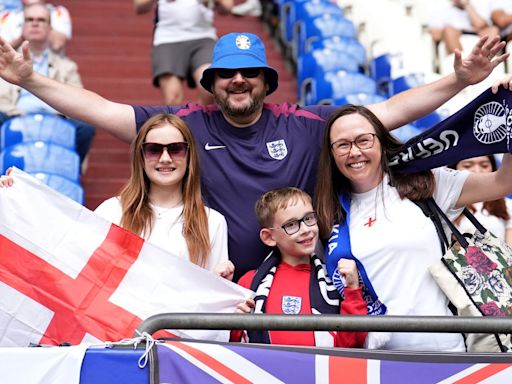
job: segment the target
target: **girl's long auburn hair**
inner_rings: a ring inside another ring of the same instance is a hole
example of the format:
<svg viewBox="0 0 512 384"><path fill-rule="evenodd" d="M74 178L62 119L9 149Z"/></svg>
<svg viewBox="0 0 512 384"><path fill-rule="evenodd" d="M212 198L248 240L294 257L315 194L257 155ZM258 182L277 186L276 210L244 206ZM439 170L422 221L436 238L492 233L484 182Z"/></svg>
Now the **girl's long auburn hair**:
<svg viewBox="0 0 512 384"><path fill-rule="evenodd" d="M207 259L211 249L208 227L208 220L201 193L200 170L198 151L190 129L182 119L172 114L158 114L147 120L131 145L131 176L120 192L120 199L122 210L120 226L135 233L147 238L152 231L155 215L149 201L150 181L144 170L144 160L142 146L149 131L165 125L171 125L180 131L188 145L187 162L187 167L182 183L182 190L184 207L182 212L183 220L183 235L186 240L190 261L202 267L206 266Z"/></svg>
<svg viewBox="0 0 512 384"><path fill-rule="evenodd" d="M391 135L375 114L365 107L347 104L336 111L330 118L326 126L319 162L316 189L315 209L317 213L320 233L320 238L326 239L330 236L334 223L344 223L346 214L339 201L339 194L350 194L352 190L351 183L337 168L331 149L330 132L335 121L340 117L353 114L358 114L365 118L373 127L381 146L381 168L384 174L389 175L391 185L397 188L398 193L402 199L419 200L432 197L435 186L435 180L432 172L428 171L405 175L392 173L389 164L389 159L403 147L402 143Z"/></svg>
<svg viewBox="0 0 512 384"><path fill-rule="evenodd" d="M483 209L487 210L490 215L495 216L504 220L509 220L510 216L508 212L506 203L505 198L501 198L496 200L483 202ZM491 164L491 168L493 172L498 169L495 157L492 155L485 156L488 158ZM453 221L457 226L461 221L464 216L462 214ZM473 213L476 213L476 209L472 203L466 207ZM449 168L456 169L459 162L455 164L449 165Z"/></svg>

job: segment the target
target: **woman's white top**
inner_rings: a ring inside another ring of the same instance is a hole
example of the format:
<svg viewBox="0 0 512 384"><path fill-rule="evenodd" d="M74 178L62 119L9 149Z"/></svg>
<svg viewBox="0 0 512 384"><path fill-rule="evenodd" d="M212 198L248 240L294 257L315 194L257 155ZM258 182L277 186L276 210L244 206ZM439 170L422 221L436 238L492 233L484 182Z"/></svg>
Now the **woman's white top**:
<svg viewBox="0 0 512 384"><path fill-rule="evenodd" d="M428 268L442 257L439 238L432 222L416 204L407 199L401 200L395 187L389 186L387 175L378 187L364 193L353 193L350 210L350 236L353 255L361 261L376 292L382 302L387 306L389 315L402 315L419 316L423 315L444 316L452 316L448 308L448 300L429 273ZM465 351L462 334L392 333L390 340L381 348L397 350L440 351ZM433 197L450 219L456 218L461 211L453 208L459 197L465 181L469 173L443 168L433 170L436 181L436 189Z"/></svg>
<svg viewBox="0 0 512 384"><path fill-rule="evenodd" d="M182 233L183 229L183 216L182 218L183 205L169 209L155 206L152 208L158 213L153 225L152 231L150 235L146 240L174 255L184 259L189 260L189 255L187 245ZM218 263L228 260L227 234L227 225L224 216L218 212L210 208L206 208L208 219L208 226L211 245L211 252L208 257L205 269L212 271ZM119 225L122 215L122 211L120 201L118 197L113 197L108 199L98 206L94 212L100 216L113 223Z"/></svg>

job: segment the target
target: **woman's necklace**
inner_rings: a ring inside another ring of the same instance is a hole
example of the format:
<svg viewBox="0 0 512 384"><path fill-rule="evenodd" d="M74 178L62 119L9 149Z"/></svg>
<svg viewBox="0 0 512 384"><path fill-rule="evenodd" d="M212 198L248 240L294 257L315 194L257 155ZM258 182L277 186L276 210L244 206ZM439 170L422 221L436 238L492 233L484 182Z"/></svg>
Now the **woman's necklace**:
<svg viewBox="0 0 512 384"><path fill-rule="evenodd" d="M159 209L159 207L153 204L152 203L152 207L156 215L156 219L159 220L163 218L166 213L179 206L183 203L182 202L181 199L179 202L172 206L167 208L161 209Z"/></svg>
<svg viewBox="0 0 512 384"><path fill-rule="evenodd" d="M154 212L155 210L157 220L163 219L162 218L163 216L172 209L176 207L165 208L167 209L160 210L156 207L154 207Z"/></svg>

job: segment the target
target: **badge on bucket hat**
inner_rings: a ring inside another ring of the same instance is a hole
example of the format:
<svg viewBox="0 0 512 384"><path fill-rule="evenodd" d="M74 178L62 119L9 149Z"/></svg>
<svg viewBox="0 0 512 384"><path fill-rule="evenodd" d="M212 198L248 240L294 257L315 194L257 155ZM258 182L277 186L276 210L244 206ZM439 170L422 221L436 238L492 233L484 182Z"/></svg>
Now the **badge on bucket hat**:
<svg viewBox="0 0 512 384"><path fill-rule="evenodd" d="M248 49L250 49L251 45L251 42L249 37L245 35L241 34L243 35L238 35L235 40L235 45L236 43L237 48L245 50Z"/></svg>

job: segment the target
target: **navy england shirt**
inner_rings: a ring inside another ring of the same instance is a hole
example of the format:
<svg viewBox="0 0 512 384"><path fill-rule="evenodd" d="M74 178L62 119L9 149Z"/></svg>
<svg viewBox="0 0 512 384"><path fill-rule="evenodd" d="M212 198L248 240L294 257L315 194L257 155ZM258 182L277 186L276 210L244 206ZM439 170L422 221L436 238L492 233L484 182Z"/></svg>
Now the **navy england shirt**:
<svg viewBox="0 0 512 384"><path fill-rule="evenodd" d="M257 269L270 250L261 241L259 237L260 226L257 222L254 211L255 202L264 192L276 188L294 186L305 190L313 196L315 186L318 160L326 121L336 108L331 106L322 106L300 107L296 105L280 104L265 104L261 118L254 125L244 128L236 128L229 124L215 105L204 106L189 104L183 107L170 106L150 107L134 107L138 131L148 118L158 113L174 113L185 120L193 132L200 155L203 195L207 205L223 214L227 220L229 256L236 267L234 281L251 269Z"/></svg>

